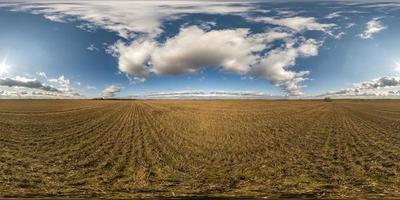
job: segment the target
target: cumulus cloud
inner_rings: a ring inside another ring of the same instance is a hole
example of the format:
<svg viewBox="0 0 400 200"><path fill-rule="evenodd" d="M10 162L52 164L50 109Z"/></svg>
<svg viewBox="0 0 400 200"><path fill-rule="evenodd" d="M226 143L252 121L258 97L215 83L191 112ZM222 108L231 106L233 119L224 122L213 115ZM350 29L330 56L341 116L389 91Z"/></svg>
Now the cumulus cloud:
<svg viewBox="0 0 400 200"><path fill-rule="evenodd" d="M363 82L356 84L355 83L353 87L343 89L336 91L329 92L325 94L319 95L322 96L345 97L351 97L374 96L391 96L396 95L399 93L400 89L400 77L382 77L380 78L379 78L368 81ZM393 89L397 89L397 91L393 91Z"/></svg>
<svg viewBox="0 0 400 200"><path fill-rule="evenodd" d="M360 84L359 85L357 88L362 89L376 89L383 88L387 87L400 86L400 77L380 77L382 78L375 79L371 81L367 81Z"/></svg>
<svg viewBox="0 0 400 200"><path fill-rule="evenodd" d="M281 87L291 95L302 95L300 82L304 81L306 79L305 76L309 74L309 71L305 71L295 72L288 69L294 65L295 65L295 62L298 57L305 57L316 56L318 53L318 48L320 44L316 41L312 39L309 39L301 42L297 46L294 41L288 41L284 47L272 50L268 52L267 56L262 58L260 64L254 68L254 73L258 76L266 77L269 80L275 85Z"/></svg>
<svg viewBox="0 0 400 200"><path fill-rule="evenodd" d="M220 67L224 72L246 73L250 72L254 73L258 76L270 80L274 85L282 87L289 95L302 95L300 82L304 81L308 71L296 72L288 70L295 64L296 58L301 57L308 57L317 55L320 43L315 40L311 39L298 42L297 40L291 39L292 35L288 33L273 31L261 34L250 34L248 29L216 30L207 32L195 26L182 28L179 34L169 39L163 44L158 44L153 40L135 41L129 45L125 45L119 41L113 48L119 59L119 69L123 72L132 75L139 80L144 80L150 73L161 74L171 74L192 73L206 67ZM265 49L267 44L278 39L282 39L287 40L286 47L270 50L265 57L257 53Z"/></svg>
<svg viewBox="0 0 400 200"><path fill-rule="evenodd" d="M118 67L120 71L133 76L138 80L143 81L149 76L150 72L148 65L149 60L152 53L158 44L152 40L147 40L142 39L133 41L130 45L126 45L125 43L121 42L117 42L112 48L114 55L118 57Z"/></svg>
<svg viewBox="0 0 400 200"><path fill-rule="evenodd" d="M134 76L139 80L143 80L148 77L150 73L161 74L172 74L193 73L202 68L209 67L220 67L223 71L228 72L245 73L250 71L251 66L255 64L257 60L257 56L253 54L266 48L266 44L275 40L286 38L290 34L274 31L262 34L250 34L249 29L237 29L205 31L196 26L182 28L176 36L168 39L164 44L160 44L153 40L149 39L141 39L133 41L131 44L127 45L122 42L116 43L112 48L114 55L118 57L119 69L123 72Z"/></svg>
<svg viewBox="0 0 400 200"><path fill-rule="evenodd" d="M74 90L75 89L70 85L70 81L63 76L55 79L48 79L46 73L42 72L36 72L36 78L30 77L21 76L17 76L13 78L9 77L3 78L0 79L0 90L3 92L0 94L0 98L79 98L83 96ZM40 80L36 79L40 77Z"/></svg>
<svg viewBox="0 0 400 200"><path fill-rule="evenodd" d="M121 91L121 87L113 84L108 86L101 92L101 96L104 98L108 98L115 97L117 93L119 93Z"/></svg>
<svg viewBox="0 0 400 200"><path fill-rule="evenodd" d="M275 85L281 87L290 95L302 95L301 89L303 86L301 84L310 71L302 71L298 72L292 71L289 68L295 65L297 57L305 57L316 56L318 53L318 48L322 43L314 39L296 38L295 32L309 30L314 30L326 32L330 34L329 29L334 26L330 24L321 24L317 22L312 18L293 17L284 19L280 21L276 19L276 24L289 27L292 30L287 30L273 29L263 33L253 34L247 29L204 30L197 26L182 27L178 34L161 43L151 38L143 37L134 41L129 44L122 42L118 42L111 48L114 56L118 58L119 67L120 71L132 76L136 82L143 81L152 73L160 75L167 74L174 74L193 73L205 68L212 67L216 67L220 69L224 72L232 72L241 74L252 73L259 77L265 78L269 80ZM269 44L276 40L280 40L284 42L284 47L279 47L271 50ZM269 49L266 53L262 53L265 49Z"/></svg>
<svg viewBox="0 0 400 200"><path fill-rule="evenodd" d="M251 65L255 63L255 57L252 53L260 51L266 47L260 42L264 39L257 35L251 36L247 29L221 30L206 32L196 26L182 29L178 35L170 39L164 44L153 52L152 58L152 62L154 66L154 72L157 74L170 74L191 73L195 72L200 68L210 66L219 66L225 71L243 73L248 72Z"/></svg>
<svg viewBox="0 0 400 200"><path fill-rule="evenodd" d="M72 93L74 92L74 88L71 85L70 80L65 78L64 75L62 75L57 78L52 79L48 79L49 82L54 84L58 85L59 90L65 93Z"/></svg>
<svg viewBox="0 0 400 200"><path fill-rule="evenodd" d="M285 32L273 31L257 34L251 34L248 29L237 29L205 31L196 26L182 28L178 34L174 37L167 39L165 43L161 44L153 40L145 39L137 40L128 45L121 42L116 43L113 48L114 55L118 57L119 65L119 69L123 72L133 76L137 80L144 81L151 73L160 74L172 74L193 73L201 69L209 67L218 67L225 72L233 72L241 74L250 73L254 73L256 76L265 78L270 81L275 85L281 87L290 95L302 95L300 82L301 83L309 73L308 71L295 72L288 69L294 66L298 57L308 57L317 55L320 43L313 39L294 39L292 34ZM285 46L268 51L266 55L261 55L261 51L267 48L267 45L276 40L281 40L285 41Z"/></svg>
<svg viewBox="0 0 400 200"><path fill-rule="evenodd" d="M373 18L373 19L366 23L366 28L363 33L359 34L358 36L363 39L368 39L372 38L373 34L375 34L382 31L386 28L379 19L380 18Z"/></svg>
<svg viewBox="0 0 400 200"><path fill-rule="evenodd" d="M59 90L50 86L43 85L40 81L36 80L30 80L18 78L14 79L10 78L3 78L5 79L0 79L0 84L1 86L16 87L22 87L29 88L38 89L46 91L56 92L60 92Z"/></svg>

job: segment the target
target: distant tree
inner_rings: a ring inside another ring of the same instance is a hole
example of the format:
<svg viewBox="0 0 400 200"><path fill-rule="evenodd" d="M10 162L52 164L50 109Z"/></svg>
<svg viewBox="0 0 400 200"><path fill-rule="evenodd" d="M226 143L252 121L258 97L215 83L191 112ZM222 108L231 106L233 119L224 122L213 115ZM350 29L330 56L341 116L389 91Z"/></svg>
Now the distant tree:
<svg viewBox="0 0 400 200"><path fill-rule="evenodd" d="M332 102L332 98L330 97L325 97L324 100L326 102Z"/></svg>

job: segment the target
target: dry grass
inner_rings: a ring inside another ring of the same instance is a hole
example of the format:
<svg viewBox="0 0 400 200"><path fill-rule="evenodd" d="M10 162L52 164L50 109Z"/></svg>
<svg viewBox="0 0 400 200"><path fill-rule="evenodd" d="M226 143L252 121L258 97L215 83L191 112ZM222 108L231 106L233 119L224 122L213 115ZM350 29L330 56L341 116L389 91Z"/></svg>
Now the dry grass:
<svg viewBox="0 0 400 200"><path fill-rule="evenodd" d="M265 196L286 197L301 196L316 197L377 196L381 195L399 197L400 183L400 101L336 101L332 102L314 101L100 101L78 100L62 101L30 100L10 101L0 101L0 198L11 197L95 197L122 198L144 196L187 196L196 195L231 196Z"/></svg>

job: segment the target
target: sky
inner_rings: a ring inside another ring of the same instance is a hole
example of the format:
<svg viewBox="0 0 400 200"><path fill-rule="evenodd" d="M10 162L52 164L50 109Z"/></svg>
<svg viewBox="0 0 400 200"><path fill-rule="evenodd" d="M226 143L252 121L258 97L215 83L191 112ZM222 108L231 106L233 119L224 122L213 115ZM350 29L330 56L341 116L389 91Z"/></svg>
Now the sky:
<svg viewBox="0 0 400 200"><path fill-rule="evenodd" d="M0 98L230 98L323 98L328 96L338 98L400 98L400 10L400 3L395 2L349 1L106 1L67 1L63 0L29 1L14 1L0 0Z"/></svg>

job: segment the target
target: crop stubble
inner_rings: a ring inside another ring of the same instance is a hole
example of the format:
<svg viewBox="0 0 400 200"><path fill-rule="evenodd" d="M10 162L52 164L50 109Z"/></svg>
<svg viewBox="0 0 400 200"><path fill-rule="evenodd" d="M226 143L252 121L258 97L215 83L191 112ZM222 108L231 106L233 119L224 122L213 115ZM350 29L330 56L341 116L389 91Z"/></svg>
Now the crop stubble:
<svg viewBox="0 0 400 200"><path fill-rule="evenodd" d="M315 196L337 196L383 195L392 196L399 195L400 181L400 101L352 101L348 100L330 102L316 101L175 101L107 101L73 100L5 100L0 102L0 197L88 197L92 196L113 197L205 195L272 196L308 195Z"/></svg>

